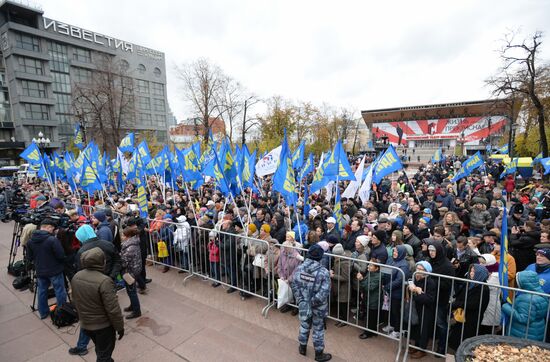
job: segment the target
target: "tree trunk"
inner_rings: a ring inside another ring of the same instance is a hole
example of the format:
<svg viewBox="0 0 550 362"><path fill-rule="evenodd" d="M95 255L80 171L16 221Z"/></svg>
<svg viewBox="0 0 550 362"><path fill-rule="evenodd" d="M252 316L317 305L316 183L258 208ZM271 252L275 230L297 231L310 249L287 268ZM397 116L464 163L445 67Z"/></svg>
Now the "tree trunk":
<svg viewBox="0 0 550 362"><path fill-rule="evenodd" d="M545 120L544 109L541 109L537 107L538 113L538 119L539 129L540 141L542 156L544 158L548 157L548 144L546 136L545 127Z"/></svg>

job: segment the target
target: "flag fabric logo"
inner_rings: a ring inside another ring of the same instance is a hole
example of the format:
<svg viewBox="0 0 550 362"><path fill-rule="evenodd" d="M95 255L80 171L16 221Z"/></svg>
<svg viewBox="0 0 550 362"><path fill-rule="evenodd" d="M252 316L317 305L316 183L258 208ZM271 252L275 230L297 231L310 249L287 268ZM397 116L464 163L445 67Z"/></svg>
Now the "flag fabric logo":
<svg viewBox="0 0 550 362"><path fill-rule="evenodd" d="M500 253L499 268L498 272L499 278L499 283L501 286L508 287L508 271L509 267L508 262L508 234L507 215L507 211L505 206L503 212L501 228L501 241L500 246L501 248ZM506 303L508 300L508 291L506 288L502 288L502 300Z"/></svg>
<svg viewBox="0 0 550 362"><path fill-rule="evenodd" d="M382 179L386 176L396 171L403 169L403 166L398 156L396 151L391 144L384 153L376 163L373 172L373 183L379 184Z"/></svg>
<svg viewBox="0 0 550 362"><path fill-rule="evenodd" d="M29 164L34 165L41 164L42 162L40 151L37 145L33 142L20 154L20 157L26 160Z"/></svg>
<svg viewBox="0 0 550 362"><path fill-rule="evenodd" d="M456 182L461 179L468 176L476 169L483 165L483 159L481 155L480 150L466 160L462 165L462 166L450 181L452 182Z"/></svg>
<svg viewBox="0 0 550 362"><path fill-rule="evenodd" d="M79 123L76 123L75 125L74 140L74 145L80 150L84 149L84 139L82 130Z"/></svg>
<svg viewBox="0 0 550 362"><path fill-rule="evenodd" d="M288 206L295 205L297 200L296 189L296 184L292 160L286 136L286 129L285 131L285 135L282 146L279 165L273 177L273 189L281 194Z"/></svg>
<svg viewBox="0 0 550 362"><path fill-rule="evenodd" d="M133 152L134 150L134 133L128 133L121 141L119 147L119 149L123 152Z"/></svg>

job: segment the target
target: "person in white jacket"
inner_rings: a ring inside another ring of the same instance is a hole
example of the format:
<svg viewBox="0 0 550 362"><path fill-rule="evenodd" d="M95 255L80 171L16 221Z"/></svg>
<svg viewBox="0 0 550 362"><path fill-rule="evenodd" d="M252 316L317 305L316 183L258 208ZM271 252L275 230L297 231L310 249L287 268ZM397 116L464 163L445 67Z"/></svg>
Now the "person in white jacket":
<svg viewBox="0 0 550 362"><path fill-rule="evenodd" d="M176 253L176 261L179 261L179 268L185 269L178 272L183 274L184 270L189 270L189 243L191 235L190 225L187 221L186 216L182 215L177 218L176 229L174 233L174 245Z"/></svg>
<svg viewBox="0 0 550 362"><path fill-rule="evenodd" d="M501 318L500 289L499 287L489 287L490 292L489 299L489 303L483 316L482 325L479 334L496 334L500 328ZM498 272L499 266L494 255L490 254L483 254L479 257L480 263L484 265L490 273L487 283L493 285L499 286L499 279Z"/></svg>

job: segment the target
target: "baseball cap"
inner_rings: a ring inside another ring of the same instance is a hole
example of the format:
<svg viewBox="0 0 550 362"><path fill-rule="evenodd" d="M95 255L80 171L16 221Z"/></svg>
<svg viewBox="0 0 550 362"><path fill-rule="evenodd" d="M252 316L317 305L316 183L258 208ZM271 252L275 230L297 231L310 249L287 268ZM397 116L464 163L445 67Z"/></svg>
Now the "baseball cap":
<svg viewBox="0 0 550 362"><path fill-rule="evenodd" d="M334 217L330 217L326 219L325 222L328 223L336 224L336 221Z"/></svg>

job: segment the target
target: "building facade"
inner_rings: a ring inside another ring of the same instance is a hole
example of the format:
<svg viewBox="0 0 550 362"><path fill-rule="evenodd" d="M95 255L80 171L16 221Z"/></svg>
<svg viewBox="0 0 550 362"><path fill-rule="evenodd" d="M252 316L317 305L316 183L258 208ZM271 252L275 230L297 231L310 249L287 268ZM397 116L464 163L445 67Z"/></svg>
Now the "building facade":
<svg viewBox="0 0 550 362"><path fill-rule="evenodd" d="M133 84L132 91L135 111L128 117L127 128L137 133L141 131L153 131L159 142L164 143L168 141L168 126L171 116L167 101L165 57L164 53L129 42L44 17L42 10L26 6L14 1L1 1L0 6L0 75L2 90L0 101L0 163L5 163L10 156L2 152L2 142L13 142L13 148L23 148L41 133L50 140L49 149L66 150L74 135L75 123L80 122L86 127L86 117L78 117L73 106L74 91L78 84L89 84L98 68L98 59L110 58L126 68L125 74Z"/></svg>
<svg viewBox="0 0 550 362"><path fill-rule="evenodd" d="M410 150L411 160L418 161L424 161L429 160L436 150L441 147L443 151L449 154L472 154L480 150L484 151L489 147L496 147L509 129L511 116L510 108L505 100L485 100L465 102L381 109L362 111L362 116L371 134L374 148L384 148L390 143L399 148L405 153Z"/></svg>
<svg viewBox="0 0 550 362"><path fill-rule="evenodd" d="M176 145L187 147L198 140L202 141L204 133L206 131L200 119L190 118L180 122L176 125L170 127L170 141ZM211 117L209 120L209 127L212 131L213 138L218 141L222 140L226 135L225 122L220 118Z"/></svg>

